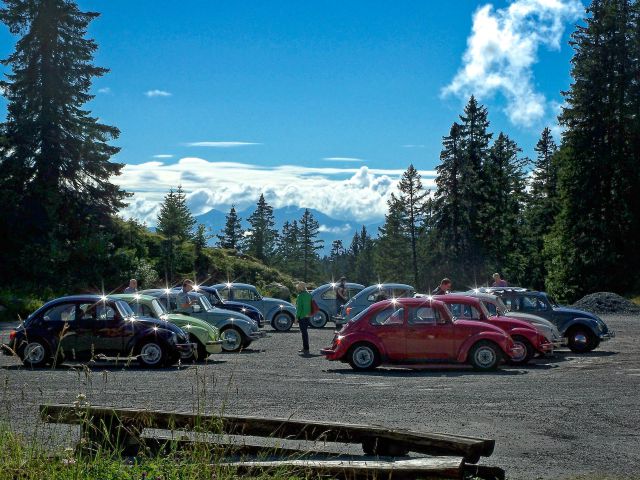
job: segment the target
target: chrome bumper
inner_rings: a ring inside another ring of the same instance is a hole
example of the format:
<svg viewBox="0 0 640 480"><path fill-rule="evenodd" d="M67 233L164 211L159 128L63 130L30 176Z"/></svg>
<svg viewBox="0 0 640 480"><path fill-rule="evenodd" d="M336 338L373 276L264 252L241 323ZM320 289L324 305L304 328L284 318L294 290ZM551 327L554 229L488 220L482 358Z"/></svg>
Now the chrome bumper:
<svg viewBox="0 0 640 480"><path fill-rule="evenodd" d="M252 340L257 340L266 337L266 332L262 331L258 331L260 332L254 332L247 336Z"/></svg>
<svg viewBox="0 0 640 480"><path fill-rule="evenodd" d="M347 319L345 317L337 315L333 316L332 315L331 320L337 325L342 325L346 323L347 323Z"/></svg>
<svg viewBox="0 0 640 480"><path fill-rule="evenodd" d="M616 336L615 332L610 330L606 333L603 333L599 335L600 342L601 341L607 341L615 337Z"/></svg>

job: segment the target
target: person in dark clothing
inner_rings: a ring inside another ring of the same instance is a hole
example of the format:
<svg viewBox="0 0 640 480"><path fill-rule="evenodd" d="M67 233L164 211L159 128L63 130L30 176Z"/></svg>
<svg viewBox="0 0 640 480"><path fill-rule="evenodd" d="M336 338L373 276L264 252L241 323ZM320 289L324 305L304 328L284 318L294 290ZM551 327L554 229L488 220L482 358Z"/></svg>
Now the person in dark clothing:
<svg viewBox="0 0 640 480"><path fill-rule="evenodd" d="M444 295L449 293L453 284L449 278L444 278L436 289L433 290L432 295Z"/></svg>
<svg viewBox="0 0 640 480"><path fill-rule="evenodd" d="M340 312L342 306L347 303L348 299L348 292L346 284L346 279L343 275L339 281L336 287L336 312Z"/></svg>
<svg viewBox="0 0 640 480"><path fill-rule="evenodd" d="M312 309L312 297L306 288L306 284L302 283L298 283L298 295L296 301L296 318L298 322L302 337L303 347L299 352L306 356L310 353L308 331Z"/></svg>

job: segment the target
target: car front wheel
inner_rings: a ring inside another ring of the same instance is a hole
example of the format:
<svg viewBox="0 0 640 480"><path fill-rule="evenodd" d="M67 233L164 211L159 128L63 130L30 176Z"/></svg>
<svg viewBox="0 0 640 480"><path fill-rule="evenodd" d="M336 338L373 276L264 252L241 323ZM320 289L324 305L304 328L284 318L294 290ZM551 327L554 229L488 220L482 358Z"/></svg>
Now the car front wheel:
<svg viewBox="0 0 640 480"><path fill-rule="evenodd" d="M480 341L474 345L469 355L469 360L471 364L476 370L485 371L495 370L497 367L501 359L501 355L500 348L495 344L488 341Z"/></svg>
<svg viewBox="0 0 640 480"><path fill-rule="evenodd" d="M272 325L274 329L281 332L290 330L293 324L293 319L291 315L285 312L279 312L273 317Z"/></svg>
<svg viewBox="0 0 640 480"><path fill-rule="evenodd" d="M140 348L138 356L138 360L143 367L150 368L158 368L167 364L168 354L166 347L160 343L154 340L150 340L143 343Z"/></svg>
<svg viewBox="0 0 640 480"><path fill-rule="evenodd" d="M323 328L326 324L328 320L328 314L321 310L317 312L311 317L310 322L311 327L321 329L319 328Z"/></svg>
<svg viewBox="0 0 640 480"><path fill-rule="evenodd" d="M223 342L222 349L227 352L236 352L240 350L242 346L243 341L243 337L241 332L237 328L233 327L225 327L220 333L220 338Z"/></svg>
<svg viewBox="0 0 640 480"><path fill-rule="evenodd" d="M361 343L353 346L350 350L348 356L348 362L354 370L363 371L375 369L380 363L378 350L373 345L366 343Z"/></svg>
<svg viewBox="0 0 640 480"><path fill-rule="evenodd" d="M509 359L509 363L513 365L526 365L535 354L535 350L530 342L526 338L519 336L514 336L513 339L515 348L517 346L516 354Z"/></svg>
<svg viewBox="0 0 640 480"><path fill-rule="evenodd" d="M576 327L571 329L568 335L568 346L573 353L587 353L594 349L597 344L597 340L593 332L584 327Z"/></svg>
<svg viewBox="0 0 640 480"><path fill-rule="evenodd" d="M38 367L45 367L50 360L51 355L48 347L43 341L37 340L33 340L24 347L21 355L23 362L26 366L38 368Z"/></svg>

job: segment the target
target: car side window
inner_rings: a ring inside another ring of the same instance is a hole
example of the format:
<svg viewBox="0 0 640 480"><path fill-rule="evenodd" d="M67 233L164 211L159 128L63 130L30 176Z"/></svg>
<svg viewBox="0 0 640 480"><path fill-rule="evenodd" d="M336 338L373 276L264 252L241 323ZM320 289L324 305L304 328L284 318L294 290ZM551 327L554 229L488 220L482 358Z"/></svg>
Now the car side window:
<svg viewBox="0 0 640 480"><path fill-rule="evenodd" d="M230 289L226 288L222 288L224 289L218 289L218 292L221 297L225 300L227 300L229 299Z"/></svg>
<svg viewBox="0 0 640 480"><path fill-rule="evenodd" d="M458 318L476 319L480 319L480 314L478 310L474 307L470 305L458 303L449 304L450 309L453 315Z"/></svg>
<svg viewBox="0 0 640 480"><path fill-rule="evenodd" d="M109 305L104 304L100 303L101 304L96 305L95 309L96 315L96 321L112 321L117 318L117 314L114 308Z"/></svg>
<svg viewBox="0 0 640 480"><path fill-rule="evenodd" d="M80 321L95 321L95 308L93 303L85 303L79 305L79 312L78 316Z"/></svg>
<svg viewBox="0 0 640 480"><path fill-rule="evenodd" d="M373 325L383 326L392 325L402 325L404 321L404 308L400 307L399 308L393 307L387 307L379 312L371 319L370 324Z"/></svg>
<svg viewBox="0 0 640 480"><path fill-rule="evenodd" d="M545 302L537 297L533 296L523 296L522 299L522 311L541 311L546 310L546 306Z"/></svg>
<svg viewBox="0 0 640 480"><path fill-rule="evenodd" d="M483 302L485 306L489 312L491 316L497 316L497 314L498 314L496 305L490 302Z"/></svg>
<svg viewBox="0 0 640 480"><path fill-rule="evenodd" d="M381 289L383 290L377 290L373 292L367 297L367 301L371 302L372 303L388 299L390 298L389 291L385 289Z"/></svg>
<svg viewBox="0 0 640 480"><path fill-rule="evenodd" d="M424 306L413 309L413 311L409 318L409 324L414 325L436 325L440 317L438 311L430 307Z"/></svg>
<svg viewBox="0 0 640 480"><path fill-rule="evenodd" d="M233 296L234 300L254 300L254 301L258 299L258 297L254 291L250 289L240 288L236 288L238 289L234 289Z"/></svg>
<svg viewBox="0 0 640 480"><path fill-rule="evenodd" d="M335 288L328 288L321 296L321 298L325 300L335 300L336 298L336 292Z"/></svg>
<svg viewBox="0 0 640 480"><path fill-rule="evenodd" d="M153 312L151 308L144 304L138 304L138 308L136 312L138 314L142 316L150 317L154 317Z"/></svg>
<svg viewBox="0 0 640 480"><path fill-rule="evenodd" d="M515 297L503 297L503 301L509 311L519 311L520 309L518 299Z"/></svg>
<svg viewBox="0 0 640 480"><path fill-rule="evenodd" d="M405 289L396 288L392 290L392 294L394 298L399 298L412 297L413 293L409 290Z"/></svg>
<svg viewBox="0 0 640 480"><path fill-rule="evenodd" d="M349 299L353 297L362 290L352 288L350 289L348 289L348 295Z"/></svg>
<svg viewBox="0 0 640 480"><path fill-rule="evenodd" d="M70 322L75 320L76 310L76 304L66 304L58 305L53 307L46 311L42 319L46 322Z"/></svg>

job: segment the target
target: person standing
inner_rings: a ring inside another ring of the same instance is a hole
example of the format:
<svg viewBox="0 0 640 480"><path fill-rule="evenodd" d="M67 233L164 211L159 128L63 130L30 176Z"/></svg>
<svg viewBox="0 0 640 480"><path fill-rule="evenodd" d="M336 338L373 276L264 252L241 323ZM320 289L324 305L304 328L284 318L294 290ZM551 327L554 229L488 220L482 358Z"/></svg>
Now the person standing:
<svg viewBox="0 0 640 480"><path fill-rule="evenodd" d="M182 289L177 297L178 311L189 313L191 312L191 308L194 302L189 293L194 290L194 282L189 279L185 279L182 285Z"/></svg>
<svg viewBox="0 0 640 480"><path fill-rule="evenodd" d="M509 285L508 284L505 280L500 277L499 273L494 273L492 277L493 277L494 281L492 287L506 287Z"/></svg>
<svg viewBox="0 0 640 480"><path fill-rule="evenodd" d="M137 285L137 280L135 279L130 279L128 287L125 288L124 291L125 294L134 294L138 292Z"/></svg>
<svg viewBox="0 0 640 480"><path fill-rule="evenodd" d="M444 278L436 289L433 290L432 295L445 295L449 293L452 287L452 283L450 279L448 278Z"/></svg>
<svg viewBox="0 0 640 480"><path fill-rule="evenodd" d="M347 303L348 299L348 292L346 282L346 277L342 276L339 281L336 288L336 313L339 313L342 306Z"/></svg>
<svg viewBox="0 0 640 480"><path fill-rule="evenodd" d="M306 288L306 284L301 282L297 285L298 295L296 301L296 318L298 322L302 338L303 348L298 352L304 355L308 355L310 351L308 331L312 309L312 297Z"/></svg>

